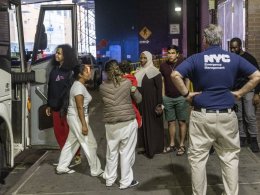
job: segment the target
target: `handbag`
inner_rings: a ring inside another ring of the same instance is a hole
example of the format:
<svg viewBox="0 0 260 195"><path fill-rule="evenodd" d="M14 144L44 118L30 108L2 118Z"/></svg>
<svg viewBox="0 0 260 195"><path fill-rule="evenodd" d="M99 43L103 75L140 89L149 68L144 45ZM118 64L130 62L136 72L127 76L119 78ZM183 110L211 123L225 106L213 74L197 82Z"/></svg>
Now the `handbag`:
<svg viewBox="0 0 260 195"><path fill-rule="evenodd" d="M43 104L45 105L40 106L38 110L38 126L39 130L43 130L48 129L53 127L53 119L52 115L48 116L46 114L46 108L48 107L47 104Z"/></svg>

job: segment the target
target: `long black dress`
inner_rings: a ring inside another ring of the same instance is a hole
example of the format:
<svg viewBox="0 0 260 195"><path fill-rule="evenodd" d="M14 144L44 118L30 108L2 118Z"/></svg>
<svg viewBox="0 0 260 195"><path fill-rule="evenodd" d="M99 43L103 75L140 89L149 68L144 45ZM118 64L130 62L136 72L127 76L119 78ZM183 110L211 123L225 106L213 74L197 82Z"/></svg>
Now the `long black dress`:
<svg viewBox="0 0 260 195"><path fill-rule="evenodd" d="M139 107L140 112L142 116L143 123L141 127L138 132L138 146L145 149L145 155L150 158L153 158L154 154L162 153L164 146L164 135L163 118L162 116L158 117L155 112L155 108L158 104L162 104L162 78L160 73L154 77L150 79L145 75L142 81L142 86L138 88L138 89L142 95L142 101Z"/></svg>

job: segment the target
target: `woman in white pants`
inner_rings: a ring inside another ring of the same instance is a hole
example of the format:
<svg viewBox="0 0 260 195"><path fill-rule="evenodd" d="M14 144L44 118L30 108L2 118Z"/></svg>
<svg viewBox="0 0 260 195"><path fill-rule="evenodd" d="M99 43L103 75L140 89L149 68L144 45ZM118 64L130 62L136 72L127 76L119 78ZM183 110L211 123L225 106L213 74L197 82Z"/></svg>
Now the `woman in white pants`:
<svg viewBox="0 0 260 195"><path fill-rule="evenodd" d="M95 138L91 129L89 125L88 112L88 107L89 103L92 99L91 95L88 92L84 84L91 78L91 67L87 65L77 65L74 69L74 76L75 80L70 90L69 104L67 114L67 119L70 130L68 137L64 146L62 149L61 154L59 159L59 163L56 169L57 174L72 173L76 172L68 168L71 161L80 146L80 144L87 158L90 168L90 174L93 176L97 176L102 175L103 171L101 168L101 165L96 153L97 148L97 144Z"/></svg>
<svg viewBox="0 0 260 195"><path fill-rule="evenodd" d="M131 97L138 103L142 100L141 95L136 88L132 88L132 84L128 79L122 78L122 73L119 69L118 64L116 60L109 60L105 65L105 71L107 75L107 79L100 87L100 91L104 105L104 119L106 131L107 146L106 161L106 165L103 177L106 181L106 187L112 186L115 182L117 178L117 170L119 158L120 155L121 180L119 181L120 185L119 189L125 189L136 186L139 182L134 179L132 167L134 163L135 159L135 149L137 141L137 131L138 125L136 120L136 116L132 104Z"/></svg>

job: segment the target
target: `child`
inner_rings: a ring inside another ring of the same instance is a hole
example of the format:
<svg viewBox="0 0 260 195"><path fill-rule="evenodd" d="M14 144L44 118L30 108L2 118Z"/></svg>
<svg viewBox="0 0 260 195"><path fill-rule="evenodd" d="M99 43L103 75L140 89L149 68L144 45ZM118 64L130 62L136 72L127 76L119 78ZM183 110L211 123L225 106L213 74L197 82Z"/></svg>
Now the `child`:
<svg viewBox="0 0 260 195"><path fill-rule="evenodd" d="M119 65L120 70L122 71L124 75L123 74L123 78L126 78L130 80L132 84L131 91L133 94L136 91L137 87L137 81L134 75L131 74L132 70L132 68L131 64L127 61L122 61ZM140 128L142 125L142 118L138 109L137 108L136 102L133 100L132 99L132 104L136 115L136 119L138 124L138 128Z"/></svg>

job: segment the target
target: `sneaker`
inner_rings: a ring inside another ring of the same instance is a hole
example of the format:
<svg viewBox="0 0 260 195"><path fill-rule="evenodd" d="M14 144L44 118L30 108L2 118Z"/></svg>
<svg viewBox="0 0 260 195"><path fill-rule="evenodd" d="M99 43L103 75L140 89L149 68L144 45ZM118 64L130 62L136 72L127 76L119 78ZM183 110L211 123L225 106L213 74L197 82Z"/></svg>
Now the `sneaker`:
<svg viewBox="0 0 260 195"><path fill-rule="evenodd" d="M255 137L251 137L251 144L250 148L253 153L255 153L259 152L259 146L257 140L257 138Z"/></svg>
<svg viewBox="0 0 260 195"><path fill-rule="evenodd" d="M126 189L131 188L138 185L140 183L138 181L134 180L133 179L131 183L128 187L124 188L119 188L122 190Z"/></svg>
<svg viewBox="0 0 260 195"><path fill-rule="evenodd" d="M103 178L104 171L102 169L100 173L96 175L91 175L94 177L99 177Z"/></svg>
<svg viewBox="0 0 260 195"><path fill-rule="evenodd" d="M75 171L70 169L61 170L57 170L56 168L56 174L60 175L63 174L70 174L75 173Z"/></svg>
<svg viewBox="0 0 260 195"><path fill-rule="evenodd" d="M139 182L135 180L133 180L130 185L129 188L136 186L140 183Z"/></svg>
<svg viewBox="0 0 260 195"><path fill-rule="evenodd" d="M72 162L71 163L69 167L72 168L70 167L74 167L80 164L81 164L81 157L77 155L77 156L74 157L74 161Z"/></svg>
<svg viewBox="0 0 260 195"><path fill-rule="evenodd" d="M112 184L106 183L106 187L112 187L113 186L113 182Z"/></svg>
<svg viewBox="0 0 260 195"><path fill-rule="evenodd" d="M53 166L58 166L58 163L52 163Z"/></svg>

